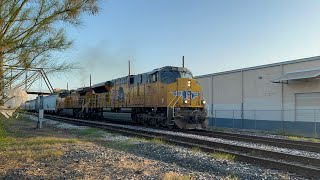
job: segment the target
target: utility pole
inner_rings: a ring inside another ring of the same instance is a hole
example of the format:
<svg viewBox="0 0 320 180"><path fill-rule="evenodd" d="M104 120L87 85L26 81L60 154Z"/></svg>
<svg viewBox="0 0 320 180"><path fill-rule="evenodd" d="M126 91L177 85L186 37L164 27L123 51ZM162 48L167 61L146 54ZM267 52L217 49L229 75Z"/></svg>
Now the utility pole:
<svg viewBox="0 0 320 180"><path fill-rule="evenodd" d="M38 117L37 128L40 129L42 128L42 123L44 115L43 104L43 95L38 95L37 99L36 97L36 102L38 110Z"/></svg>
<svg viewBox="0 0 320 180"><path fill-rule="evenodd" d="M3 101L4 95L4 68L3 70L4 66L3 54L3 50L1 46L0 48L0 99L1 97L0 102L0 106L3 106L4 104L4 99Z"/></svg>
<svg viewBox="0 0 320 180"><path fill-rule="evenodd" d="M0 40L0 106L3 106L4 104L4 82L5 84L4 79L4 59L3 55L4 51L4 44L2 42L2 37ZM0 30L4 29L3 28L4 24L4 19L1 19L2 13L0 10ZM0 34L0 36L4 35L5 34ZM2 31L0 33L4 33Z"/></svg>
<svg viewBox="0 0 320 180"><path fill-rule="evenodd" d="M130 60L128 60L128 74L129 72L128 77L128 98L129 96L128 100L129 98L129 104L130 102L130 83L131 75L130 68L131 70L130 65Z"/></svg>

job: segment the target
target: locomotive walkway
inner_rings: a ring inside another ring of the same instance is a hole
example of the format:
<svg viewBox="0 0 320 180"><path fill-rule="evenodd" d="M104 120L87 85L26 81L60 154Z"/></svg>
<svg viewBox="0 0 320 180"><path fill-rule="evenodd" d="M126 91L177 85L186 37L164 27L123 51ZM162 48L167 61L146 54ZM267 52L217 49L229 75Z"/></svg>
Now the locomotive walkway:
<svg viewBox="0 0 320 180"><path fill-rule="evenodd" d="M207 152L217 152L230 154L236 157L236 160L260 165L265 167L278 169L299 174L311 178L317 178L320 173L320 159L298 155L295 155L287 153L249 147L221 142L217 142L207 139L211 137L217 137L229 139L235 137L233 140L246 141L253 140L250 142L263 143L270 144L274 141L270 139L272 138L259 140L260 137L249 137L245 138L240 136L238 137L221 133L222 134L211 132L201 132L193 131L186 133L155 129L133 126L100 122L78 119L45 115L45 118L60 121L81 125L92 126L114 132L116 132L130 136L134 136L143 137L148 139L159 138L168 143L188 147L195 147ZM318 152L316 145L317 143L283 140L287 142L285 145L279 146L289 148L295 148L307 151L309 150L314 152ZM302 148L303 143L305 143L305 149ZM271 144L275 146L275 143Z"/></svg>

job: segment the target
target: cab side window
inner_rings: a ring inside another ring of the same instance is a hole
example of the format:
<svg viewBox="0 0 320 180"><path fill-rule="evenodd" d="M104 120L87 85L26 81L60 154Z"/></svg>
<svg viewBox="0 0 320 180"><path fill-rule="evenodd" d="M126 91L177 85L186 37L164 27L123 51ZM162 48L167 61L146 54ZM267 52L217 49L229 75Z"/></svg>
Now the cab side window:
<svg viewBox="0 0 320 180"><path fill-rule="evenodd" d="M150 75L149 74L148 81L150 83L152 83L158 81L158 72L157 72L155 73L154 73Z"/></svg>

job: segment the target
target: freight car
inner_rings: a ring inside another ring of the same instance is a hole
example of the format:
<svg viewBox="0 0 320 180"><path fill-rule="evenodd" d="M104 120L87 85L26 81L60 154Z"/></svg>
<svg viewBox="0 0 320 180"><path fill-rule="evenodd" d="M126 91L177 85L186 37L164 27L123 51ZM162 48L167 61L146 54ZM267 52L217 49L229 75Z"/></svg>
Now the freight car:
<svg viewBox="0 0 320 180"><path fill-rule="evenodd" d="M182 129L207 128L208 124L207 112L205 106L205 101L200 86L193 77L191 72L186 68L167 66L146 73L135 75L131 75L96 84L90 87L85 87L74 90L61 92L60 94L49 98L44 98L44 101L51 100L53 104L52 99L56 99L56 105L55 112L64 115L69 115L77 117L94 118L103 118L106 112L113 114L126 112L130 112L132 121L141 124L155 126L166 126L170 128L176 126Z"/></svg>

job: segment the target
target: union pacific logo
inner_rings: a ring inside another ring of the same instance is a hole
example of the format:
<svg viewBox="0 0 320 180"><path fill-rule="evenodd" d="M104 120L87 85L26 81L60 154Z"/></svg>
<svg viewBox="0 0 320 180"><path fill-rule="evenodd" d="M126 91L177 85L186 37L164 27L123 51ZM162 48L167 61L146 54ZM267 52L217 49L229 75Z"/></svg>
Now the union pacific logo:
<svg viewBox="0 0 320 180"><path fill-rule="evenodd" d="M183 99L194 99L194 98L199 96L200 94L199 92L183 91L173 91L171 92L173 96L183 97Z"/></svg>

